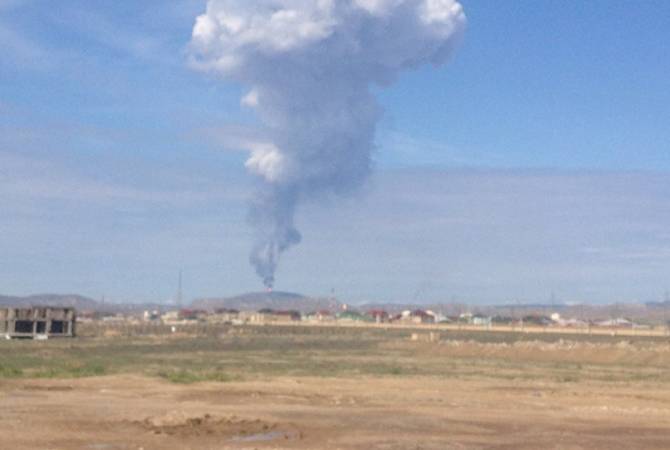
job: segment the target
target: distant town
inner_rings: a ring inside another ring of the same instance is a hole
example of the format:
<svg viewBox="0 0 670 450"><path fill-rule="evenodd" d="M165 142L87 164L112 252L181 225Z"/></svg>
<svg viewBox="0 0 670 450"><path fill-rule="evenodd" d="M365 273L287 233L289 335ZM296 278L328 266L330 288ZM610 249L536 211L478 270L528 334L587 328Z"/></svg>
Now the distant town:
<svg viewBox="0 0 670 450"><path fill-rule="evenodd" d="M42 308L68 308L65 312L71 317L73 331L76 323L107 326L166 325L176 332L182 327L197 325L299 325L352 326L430 327L437 329L473 329L477 330L605 334L670 335L668 318L670 309L670 302L638 304L584 305L546 304L470 305L454 302L446 304L377 304L351 305L332 298L313 298L285 292L265 293L261 292L226 298L195 300L188 305L172 304L119 304L98 302L81 296L46 295L27 297L0 297L0 319L5 318L0 327L0 333L12 331L14 336L45 335L53 323L40 318L52 313ZM34 317L34 323L19 321L12 325L9 318ZM23 333L14 331L22 327ZM64 333L69 336L75 333Z"/></svg>

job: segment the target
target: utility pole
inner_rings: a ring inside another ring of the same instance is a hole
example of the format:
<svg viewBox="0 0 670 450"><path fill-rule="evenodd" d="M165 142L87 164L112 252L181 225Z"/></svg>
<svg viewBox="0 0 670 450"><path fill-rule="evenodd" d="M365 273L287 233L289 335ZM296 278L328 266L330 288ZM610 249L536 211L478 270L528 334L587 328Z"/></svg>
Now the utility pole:
<svg viewBox="0 0 670 450"><path fill-rule="evenodd" d="M178 286L176 302L177 307L180 309L182 305L182 270L179 270L178 281Z"/></svg>
<svg viewBox="0 0 670 450"><path fill-rule="evenodd" d="M556 309L556 298L555 293L552 289L551 294L550 300L551 304L551 313L553 313L557 312Z"/></svg>

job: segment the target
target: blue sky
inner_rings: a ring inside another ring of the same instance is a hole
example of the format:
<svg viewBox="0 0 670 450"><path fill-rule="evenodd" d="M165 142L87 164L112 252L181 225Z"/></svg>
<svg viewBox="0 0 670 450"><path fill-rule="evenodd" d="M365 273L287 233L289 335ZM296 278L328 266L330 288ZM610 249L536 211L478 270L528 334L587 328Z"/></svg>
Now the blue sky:
<svg viewBox="0 0 670 450"><path fill-rule="evenodd" d="M553 290L562 301L606 301L655 300L662 296L670 268L670 196L670 3L663 1L532 1L498 2L462 0L469 21L465 41L450 65L407 73L386 89L374 88L386 112L377 134L376 171L367 187L354 198L305 206L297 216L305 241L284 255L276 288L326 296L331 290L349 300L412 300L419 290L426 300L490 302L547 300ZM228 295L261 287L246 259L252 238L244 217L252 182L244 171L245 153L224 148L226 130L254 123L254 117L238 105L244 88L192 71L187 64L187 47L195 17L204 11L206 1L86 1L0 0L0 205L1 292L19 294L49 291L74 292L124 301L167 300L174 295L178 270L183 267L186 296Z"/></svg>

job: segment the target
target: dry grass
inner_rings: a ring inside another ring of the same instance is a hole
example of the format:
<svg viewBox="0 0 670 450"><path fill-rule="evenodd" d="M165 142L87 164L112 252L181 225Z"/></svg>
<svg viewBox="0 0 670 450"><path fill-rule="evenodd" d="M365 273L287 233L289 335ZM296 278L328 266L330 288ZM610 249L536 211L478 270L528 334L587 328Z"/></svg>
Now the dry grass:
<svg viewBox="0 0 670 450"><path fill-rule="evenodd" d="M570 341L559 335L539 335L475 332L444 332L440 343L413 342L408 339L414 330L275 326L253 327L219 327L185 329L179 334L140 335L126 332L114 337L104 337L104 329L84 329L86 336L70 340L1 342L0 378L74 378L114 374L137 374L160 377L178 383L187 383L282 377L431 376L453 378L491 378L505 380L523 379L528 380L545 379L567 382L587 381L614 382L643 381L665 382L670 363L670 344L665 339L639 338L634 340L601 336L581 336Z"/></svg>

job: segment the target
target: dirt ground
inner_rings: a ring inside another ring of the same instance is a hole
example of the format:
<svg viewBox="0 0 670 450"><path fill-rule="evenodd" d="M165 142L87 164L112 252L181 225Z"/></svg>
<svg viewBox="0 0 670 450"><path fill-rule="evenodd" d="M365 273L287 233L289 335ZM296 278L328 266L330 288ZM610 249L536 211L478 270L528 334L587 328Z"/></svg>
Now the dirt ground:
<svg viewBox="0 0 670 450"><path fill-rule="evenodd" d="M293 449L476 449L480 448L511 449L633 449L670 448L670 392L651 385L625 386L532 382L501 383L484 380L443 380L433 377L401 378L369 378L353 380L314 378L285 378L261 381L180 385L141 376L107 376L70 380L4 380L0 386L0 448L16 449L78 449L103 450L288 448Z"/></svg>
<svg viewBox="0 0 670 450"><path fill-rule="evenodd" d="M624 341L618 340L570 341L548 337L475 335L449 335L436 342L413 342L408 335L386 332L266 328L216 331L215 336L86 338L68 341L2 343L0 347L0 449L25 450L302 449L670 449L670 343L663 341Z"/></svg>

